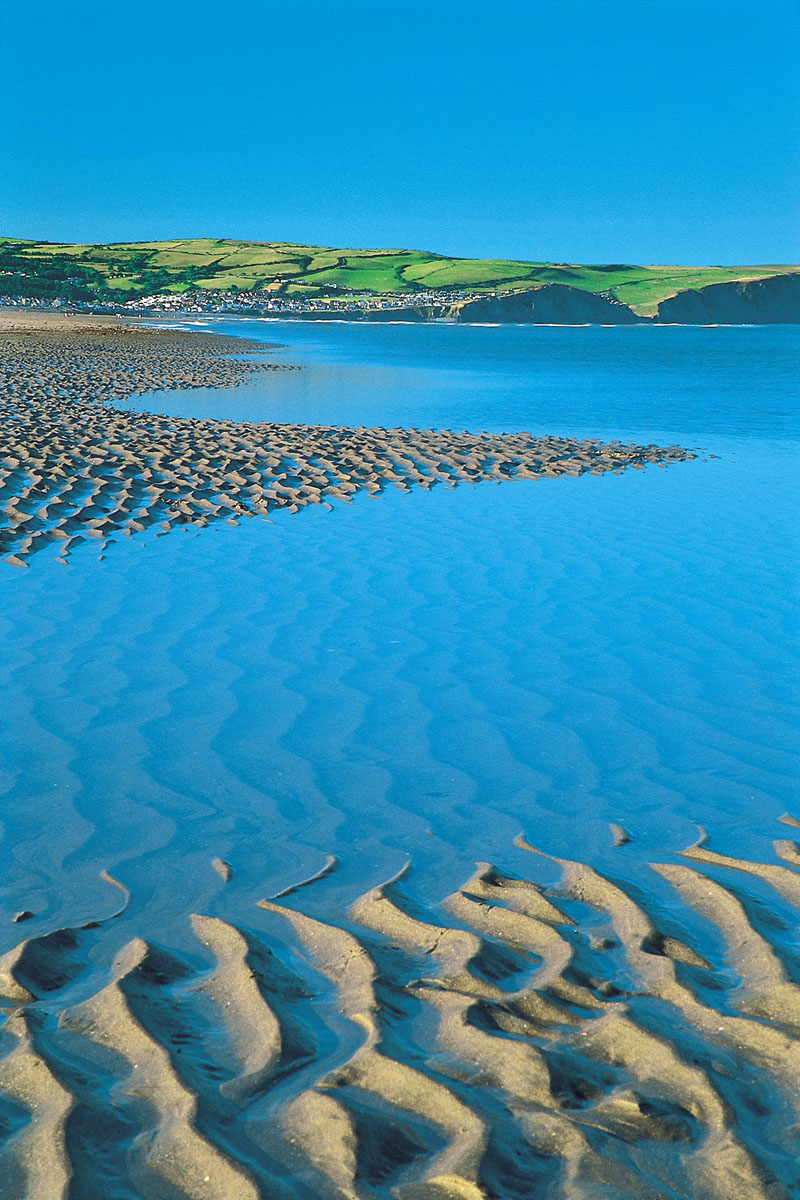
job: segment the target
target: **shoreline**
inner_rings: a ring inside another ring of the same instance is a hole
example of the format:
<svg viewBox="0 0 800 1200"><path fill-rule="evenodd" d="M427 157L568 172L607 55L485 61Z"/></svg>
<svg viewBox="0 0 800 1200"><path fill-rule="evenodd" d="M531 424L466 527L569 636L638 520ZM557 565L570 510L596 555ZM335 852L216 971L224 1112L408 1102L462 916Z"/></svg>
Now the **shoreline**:
<svg viewBox="0 0 800 1200"><path fill-rule="evenodd" d="M782 328L800 325L800 320L767 322L710 320L698 322L640 320L636 322L565 321L457 320L447 317L414 318L347 315L342 316L308 313L294 315L290 313L193 311L172 311L96 313L58 309L26 309L0 305L0 329L8 316L12 319L18 313L36 319L81 318L93 323L107 322L145 327L152 323L170 322L184 324L199 321L233 323L242 322L367 325L419 325L432 327L570 329L580 328L618 330L640 329L745 329Z"/></svg>
<svg viewBox="0 0 800 1200"><path fill-rule="evenodd" d="M330 504L364 492L377 496L389 484L401 489L580 476L689 460L697 455L679 446L642 446L520 433L504 434L242 422L170 417L121 407L130 395L162 390L234 386L261 370L293 370L291 365L264 361L265 344L216 334L73 316L0 320L0 395L6 413L0 461L0 556L12 566L25 566L32 554L58 541L62 563L77 545L91 537L104 553L117 536L131 536L157 524L159 537L179 525L205 526L286 509L293 514L309 504ZM230 355L261 354L258 362Z"/></svg>
<svg viewBox="0 0 800 1200"><path fill-rule="evenodd" d="M17 733L5 834L12 853L0 951L0 1173L11 1200L75 1194L93 1200L564 1200L565 1195L638 1200L781 1200L798 1190L800 1004L794 934L800 909L800 823L767 798L765 774L784 745L774 724L755 732L761 752L729 744L744 731L751 691L773 681L778 643L764 664L702 611L742 581L724 552L717 572L699 573L700 611L683 594L719 532L702 492L712 480L688 471L678 477L608 482L610 520L593 525L591 488L555 540L534 510L543 493L490 493L495 516L482 518L484 494L419 498L417 531L407 538L400 503L375 510L376 538L337 516L286 532L256 528L229 554L220 537L113 559L94 571L83 555L71 572L7 572L12 731ZM180 479L195 498L230 472L208 452L226 437L244 505L291 462L250 470L285 425L153 418L102 399L126 371L169 375L225 371L247 343L170 330L106 334L107 326L54 338L22 329L14 387L30 388L31 433L65 438L86 419L87 436L62 463L34 443L21 506L39 514L46 480L66 503L49 507L55 529L92 529L112 540ZM337 468L353 477L378 430L301 427L305 445L333 432ZM377 473L405 478L409 430L383 430ZM746 622L773 584L743 590L725 623ZM660 545L656 574L638 552L642 536ZM766 605L752 632L776 629L781 610ZM746 522L738 532L762 567L764 548ZM730 836L737 805L759 838ZM674 511L667 499L692 477L700 486ZM702 539L674 519L697 504ZM324 462L306 455L310 485L323 487ZM556 523L571 502L545 489ZM660 620L653 607L674 604L681 622ZM695 819L713 830L690 846ZM18 417L7 394L3 428ZM503 527L496 514L526 510Z"/></svg>

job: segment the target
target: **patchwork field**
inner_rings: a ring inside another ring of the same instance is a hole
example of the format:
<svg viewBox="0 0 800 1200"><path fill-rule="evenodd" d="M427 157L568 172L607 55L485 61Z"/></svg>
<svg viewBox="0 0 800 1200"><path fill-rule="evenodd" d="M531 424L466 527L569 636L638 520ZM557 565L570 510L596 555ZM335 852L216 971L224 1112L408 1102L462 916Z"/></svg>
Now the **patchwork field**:
<svg viewBox="0 0 800 1200"><path fill-rule="evenodd" d="M123 300L156 293L182 293L195 288L212 291L265 291L317 297L386 294L418 295L433 290L447 293L457 302L459 292L489 294L528 291L556 282L626 303L639 315L652 316L660 302L680 292L725 282L755 280L798 270L794 267L770 265L738 267L644 266L618 264L588 265L447 257L429 252L405 250L358 250L279 243L251 243L232 240L199 239L95 245L79 245L0 239L0 296L62 297L73 301Z"/></svg>

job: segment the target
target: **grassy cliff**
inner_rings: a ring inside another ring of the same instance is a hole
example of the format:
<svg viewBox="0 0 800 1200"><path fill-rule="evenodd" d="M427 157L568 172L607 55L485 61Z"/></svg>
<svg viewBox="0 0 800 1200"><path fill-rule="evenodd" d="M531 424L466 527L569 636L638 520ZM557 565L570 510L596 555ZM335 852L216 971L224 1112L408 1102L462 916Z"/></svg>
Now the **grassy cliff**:
<svg viewBox="0 0 800 1200"><path fill-rule="evenodd" d="M0 296L62 297L74 300L122 300L162 292L180 293L195 288L224 292L257 291L316 297L384 293L415 295L433 290L451 293L514 293L558 283L624 303L640 316L653 316L660 302L679 293L721 283L756 280L799 270L788 266L707 267L563 264L504 260L451 258L433 253L405 250L353 250L282 243L262 243L207 239L89 245L79 245L0 239Z"/></svg>

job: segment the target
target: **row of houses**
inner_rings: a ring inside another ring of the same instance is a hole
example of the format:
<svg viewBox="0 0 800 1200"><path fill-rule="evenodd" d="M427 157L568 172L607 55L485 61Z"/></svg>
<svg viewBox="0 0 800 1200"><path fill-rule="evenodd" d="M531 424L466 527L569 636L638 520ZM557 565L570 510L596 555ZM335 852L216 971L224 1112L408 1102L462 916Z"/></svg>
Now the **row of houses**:
<svg viewBox="0 0 800 1200"><path fill-rule="evenodd" d="M195 290L182 294L158 294L131 300L122 306L123 310L133 312L189 312L293 314L342 312L387 311L411 307L440 308L494 294L451 290L426 290L403 294L393 293L315 297L298 295L272 295L261 292L240 292L234 295L210 291Z"/></svg>
<svg viewBox="0 0 800 1200"><path fill-rule="evenodd" d="M403 294L394 293L309 297L297 295L272 295L261 292L243 292L232 294L194 289L183 294L163 293L139 297L120 304L33 297L3 297L3 306L33 309L68 309L72 311L122 313L217 313L248 313L254 315L301 315L305 313L357 313L418 308L446 311L454 304L496 296L498 292L479 292L456 290L425 290Z"/></svg>

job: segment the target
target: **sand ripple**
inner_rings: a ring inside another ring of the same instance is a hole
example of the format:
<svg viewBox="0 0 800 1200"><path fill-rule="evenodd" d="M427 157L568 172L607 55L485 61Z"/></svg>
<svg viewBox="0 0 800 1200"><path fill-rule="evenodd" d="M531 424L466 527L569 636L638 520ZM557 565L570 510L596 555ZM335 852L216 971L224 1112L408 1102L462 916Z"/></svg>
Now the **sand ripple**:
<svg viewBox="0 0 800 1200"><path fill-rule="evenodd" d="M73 321L67 327L0 328L0 413L4 427L0 447L0 554L13 566L25 566L33 553L57 542L64 562L75 545L93 538L102 552L120 535L130 536L155 526L159 536L181 525L201 526L284 509L295 512L307 505L349 500L360 491L378 495L389 483L404 491L417 487L597 474L695 457L680 447L645 446L556 437L456 433L446 430L371 429L185 419L134 412L116 407L130 395L168 388L232 386L260 369L283 369L272 363L230 357L264 349L263 345L213 335L115 325L94 326Z"/></svg>
<svg viewBox="0 0 800 1200"><path fill-rule="evenodd" d="M702 842L652 869L674 889L676 902L664 918L656 901L579 862L553 859L561 879L545 887L485 863L441 905L426 906L413 895L413 866L363 895L336 924L310 917L295 905L337 866L332 858L318 876L255 906L246 927L201 914L192 915L186 953L134 938L106 965L91 963L101 921L23 941L0 961L0 991L6 1016L0 1051L0 1159L5 1197L338 1198L396 1197L400 1200L515 1200L530 1197L613 1197L617 1200L772 1200L797 1194L800 1104L800 994L796 964L778 925L756 918L757 904L736 881L751 879L780 904L800 902L797 845L785 839L776 844L782 864L751 863L718 854ZM519 838L517 846L542 859L536 848ZM701 944L696 933L698 916L708 931Z"/></svg>

